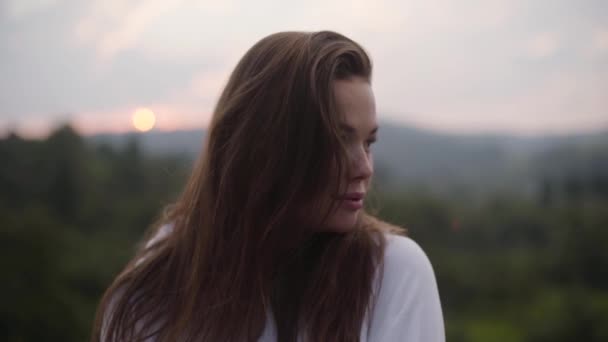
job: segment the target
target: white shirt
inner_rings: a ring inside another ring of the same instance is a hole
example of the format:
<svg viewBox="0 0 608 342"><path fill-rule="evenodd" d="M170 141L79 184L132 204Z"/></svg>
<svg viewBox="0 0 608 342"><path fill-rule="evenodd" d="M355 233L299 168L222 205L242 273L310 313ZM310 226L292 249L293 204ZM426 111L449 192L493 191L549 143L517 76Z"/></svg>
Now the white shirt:
<svg viewBox="0 0 608 342"><path fill-rule="evenodd" d="M386 234L387 243L384 258L384 269L375 280L376 288L376 303L365 319L362 328L360 338L360 342L391 342L395 341L414 342L445 342L444 324L441 305L436 280L432 266L427 256L420 246L410 238L391 234ZM265 329L258 342L276 342L276 325L271 313L269 313ZM166 236L171 230L164 227L152 240Z"/></svg>
<svg viewBox="0 0 608 342"><path fill-rule="evenodd" d="M392 341L423 342L445 342L444 321L436 280L432 266L427 256L418 244L408 237L393 235L387 235L387 246L384 261L384 270L377 300L377 304L371 314L371 323L366 334L361 336L361 342Z"/></svg>
<svg viewBox="0 0 608 342"><path fill-rule="evenodd" d="M360 337L360 342L391 342L395 341L414 342L445 342L445 337L443 315L433 268L427 256L420 246L410 238L391 234L386 234L387 242L384 259L384 269L381 279L376 278L377 290L377 302L370 314L364 321ZM270 315L259 342L276 342L276 329L274 321Z"/></svg>

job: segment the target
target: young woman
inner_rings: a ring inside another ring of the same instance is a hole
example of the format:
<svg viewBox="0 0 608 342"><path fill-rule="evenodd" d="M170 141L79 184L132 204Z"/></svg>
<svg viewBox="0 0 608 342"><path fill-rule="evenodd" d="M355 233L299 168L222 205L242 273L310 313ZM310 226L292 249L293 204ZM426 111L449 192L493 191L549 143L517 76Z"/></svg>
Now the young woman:
<svg viewBox="0 0 608 342"><path fill-rule="evenodd" d="M414 241L398 234L403 231L366 213L362 207L373 173L371 146L378 133L375 104L371 84L372 63L360 45L337 33L325 31L316 33L286 32L271 35L256 43L238 63L219 99L209 128L207 140L196 166L180 198L169 210L150 239L107 290L100 304L93 336L94 341L415 341L434 342L444 340L443 318L433 269L426 255Z"/></svg>

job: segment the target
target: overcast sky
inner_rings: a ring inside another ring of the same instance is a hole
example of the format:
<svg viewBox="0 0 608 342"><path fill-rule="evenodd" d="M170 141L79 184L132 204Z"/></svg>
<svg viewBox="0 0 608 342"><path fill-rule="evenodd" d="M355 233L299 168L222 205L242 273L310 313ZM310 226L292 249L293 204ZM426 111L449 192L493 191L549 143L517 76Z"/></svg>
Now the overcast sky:
<svg viewBox="0 0 608 342"><path fill-rule="evenodd" d="M232 68L248 48L262 37L277 31L331 29L342 33L361 43L370 53L375 65L373 84L380 118L420 127L455 132L502 132L524 134L581 132L608 129L608 0L445 0L290 1L108 0L0 0L0 130L17 129L28 134L40 134L59 121L71 121L84 133L130 130L130 116L136 108L145 107L156 112L158 129L170 129L204 127L208 122L212 108Z"/></svg>

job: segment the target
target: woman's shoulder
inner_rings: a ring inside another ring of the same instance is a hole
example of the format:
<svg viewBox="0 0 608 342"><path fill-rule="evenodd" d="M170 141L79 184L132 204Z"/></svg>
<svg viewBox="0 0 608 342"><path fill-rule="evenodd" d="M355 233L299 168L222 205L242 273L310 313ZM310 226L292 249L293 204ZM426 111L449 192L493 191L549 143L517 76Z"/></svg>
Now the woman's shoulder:
<svg viewBox="0 0 608 342"><path fill-rule="evenodd" d="M407 236L390 233L385 234L386 246L384 257L385 268L389 267L388 271L394 269L401 272L405 271L416 272L427 272L430 267L432 272L432 265L426 253L418 243L411 238Z"/></svg>
<svg viewBox="0 0 608 342"><path fill-rule="evenodd" d="M404 340L420 342L444 342L445 338L441 305L434 271L428 256L421 246L410 237L389 233L385 233L386 242L384 257L376 300L371 322L371 328L368 333L368 341L396 341Z"/></svg>
<svg viewBox="0 0 608 342"><path fill-rule="evenodd" d="M399 274L405 274L402 272L425 272L432 271L432 267L429 258L421 246L414 240L407 235L407 229L376 218L372 218L375 229L381 232L386 242L383 261L385 270L389 272L395 271Z"/></svg>
<svg viewBox="0 0 608 342"><path fill-rule="evenodd" d="M388 233L390 234L385 234L386 244L381 274L380 295L385 297L402 296L415 293L426 287L436 287L436 281L433 267L429 258L426 253L418 243L411 238L406 236Z"/></svg>
<svg viewBox="0 0 608 342"><path fill-rule="evenodd" d="M165 223L161 225L158 228L152 236L148 239L146 243L146 247L149 247L162 240L166 238L173 232L174 228L174 224L172 223Z"/></svg>

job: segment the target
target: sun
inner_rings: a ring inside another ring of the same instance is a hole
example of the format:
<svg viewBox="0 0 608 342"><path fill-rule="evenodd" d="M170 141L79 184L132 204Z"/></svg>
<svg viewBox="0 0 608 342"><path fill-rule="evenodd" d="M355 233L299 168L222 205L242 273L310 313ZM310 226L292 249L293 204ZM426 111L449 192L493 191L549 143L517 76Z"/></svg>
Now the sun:
<svg viewBox="0 0 608 342"><path fill-rule="evenodd" d="M132 122L135 129L142 132L146 132L152 129L155 125L156 120L155 115L150 109L144 108L138 108L134 113L132 117Z"/></svg>

